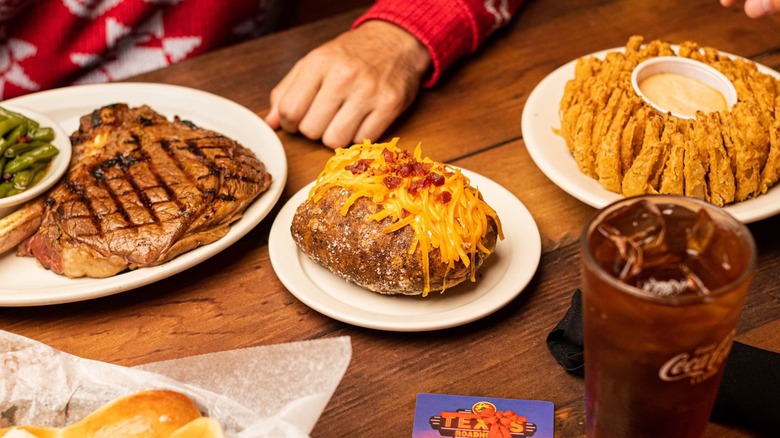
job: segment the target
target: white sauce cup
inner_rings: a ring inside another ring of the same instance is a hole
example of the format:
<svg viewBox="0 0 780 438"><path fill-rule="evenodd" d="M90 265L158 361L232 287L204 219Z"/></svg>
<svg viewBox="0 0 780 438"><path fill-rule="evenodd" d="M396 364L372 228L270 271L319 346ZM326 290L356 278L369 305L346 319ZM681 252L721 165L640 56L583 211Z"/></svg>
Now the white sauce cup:
<svg viewBox="0 0 780 438"><path fill-rule="evenodd" d="M631 79L634 90L646 102L661 113L670 113L674 116L686 119L696 119L695 115L680 114L663 107L649 99L640 89L639 84L645 79L653 75L666 73L684 76L698 81L720 92L723 96L729 109L737 102L737 91L731 81L719 71L713 67L702 62L683 57L673 56L663 56L648 59L638 64L633 70Z"/></svg>

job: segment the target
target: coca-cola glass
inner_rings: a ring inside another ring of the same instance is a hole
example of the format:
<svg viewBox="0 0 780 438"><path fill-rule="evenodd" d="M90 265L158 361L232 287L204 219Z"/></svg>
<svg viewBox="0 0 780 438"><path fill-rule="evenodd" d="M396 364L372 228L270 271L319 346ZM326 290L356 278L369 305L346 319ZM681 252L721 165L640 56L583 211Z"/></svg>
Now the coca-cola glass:
<svg viewBox="0 0 780 438"><path fill-rule="evenodd" d="M756 262L755 244L748 229L722 209L705 202L680 196L650 195L620 200L597 212L582 234L583 286L583 309L587 428L587 437L701 437L709 418Z"/></svg>

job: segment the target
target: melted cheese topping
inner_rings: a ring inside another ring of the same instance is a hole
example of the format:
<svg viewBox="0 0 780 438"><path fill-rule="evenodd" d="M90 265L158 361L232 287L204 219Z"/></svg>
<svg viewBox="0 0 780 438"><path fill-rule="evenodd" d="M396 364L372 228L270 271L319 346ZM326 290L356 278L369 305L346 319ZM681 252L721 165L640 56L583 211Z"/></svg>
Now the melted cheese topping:
<svg viewBox="0 0 780 438"><path fill-rule="evenodd" d="M503 239L501 224L496 212L482 199L478 190L470 185L469 179L457 168L425 158L421 158L421 145L417 145L412 155L397 146L398 137L389 142L377 144L366 141L348 148L336 149L334 156L329 159L309 194L309 198L316 202L332 187L342 187L350 191L351 195L342 207L341 214L345 216L354 202L363 197L367 197L382 208L370 218L379 221L389 217L392 223L383 230L388 234L410 225L415 235L408 251L410 255L419 249L425 282L423 296L430 292L429 253L435 248L439 249L443 263L447 264L447 271L453 269L458 261L470 268L470 280L475 281L476 266L474 259L478 251L488 254L492 252L481 243L488 229L488 217L492 218L496 224L499 238Z"/></svg>

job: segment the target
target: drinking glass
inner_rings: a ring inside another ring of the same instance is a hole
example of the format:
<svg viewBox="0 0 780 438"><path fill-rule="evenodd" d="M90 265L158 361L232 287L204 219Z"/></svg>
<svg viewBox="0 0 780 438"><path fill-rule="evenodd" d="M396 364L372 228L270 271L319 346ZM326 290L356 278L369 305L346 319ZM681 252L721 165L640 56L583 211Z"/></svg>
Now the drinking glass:
<svg viewBox="0 0 780 438"><path fill-rule="evenodd" d="M583 284L583 309L587 428L587 437L700 437L707 424L756 263L755 243L748 229L722 209L700 200L680 196L649 195L619 200L597 212L586 227L581 237Z"/></svg>

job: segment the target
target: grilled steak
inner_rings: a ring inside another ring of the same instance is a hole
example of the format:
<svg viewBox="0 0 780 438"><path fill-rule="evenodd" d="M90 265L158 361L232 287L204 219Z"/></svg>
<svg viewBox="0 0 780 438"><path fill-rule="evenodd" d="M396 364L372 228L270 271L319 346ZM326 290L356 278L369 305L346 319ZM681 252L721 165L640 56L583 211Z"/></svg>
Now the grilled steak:
<svg viewBox="0 0 780 438"><path fill-rule="evenodd" d="M19 247L18 254L35 256L46 268L69 277L107 277L128 269L158 265L196 247L210 243L225 235L234 221L238 220L249 203L268 188L272 179L264 165L249 149L218 133L200 128L177 117L171 122L147 106L131 108L124 104L115 104L98 109L81 118L79 130L72 135L74 158L67 177L45 196L42 222L36 233Z"/></svg>

